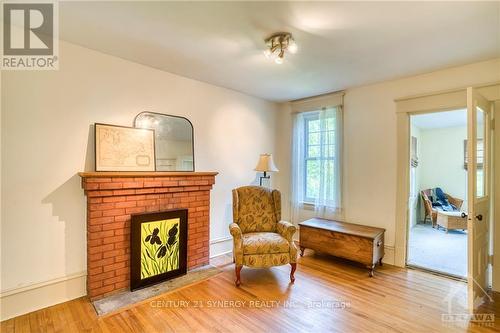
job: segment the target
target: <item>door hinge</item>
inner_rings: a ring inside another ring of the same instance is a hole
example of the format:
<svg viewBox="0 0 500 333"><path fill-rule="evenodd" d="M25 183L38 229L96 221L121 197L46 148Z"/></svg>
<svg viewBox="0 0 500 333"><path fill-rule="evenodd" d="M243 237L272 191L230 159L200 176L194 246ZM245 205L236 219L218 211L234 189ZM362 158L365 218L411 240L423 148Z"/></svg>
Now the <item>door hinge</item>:
<svg viewBox="0 0 500 333"><path fill-rule="evenodd" d="M493 130L495 129L495 119L491 119L490 129Z"/></svg>
<svg viewBox="0 0 500 333"><path fill-rule="evenodd" d="M494 259L494 255L489 255L488 258L488 264L493 265Z"/></svg>

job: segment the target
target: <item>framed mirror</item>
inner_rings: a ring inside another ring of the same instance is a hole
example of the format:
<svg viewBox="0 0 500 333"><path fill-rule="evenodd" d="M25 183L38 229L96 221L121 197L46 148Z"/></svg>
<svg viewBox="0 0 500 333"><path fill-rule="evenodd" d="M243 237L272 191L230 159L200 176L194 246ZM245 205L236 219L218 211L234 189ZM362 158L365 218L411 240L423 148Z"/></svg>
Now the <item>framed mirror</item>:
<svg viewBox="0 0 500 333"><path fill-rule="evenodd" d="M138 128L151 129L155 130L155 145L156 171L195 171L194 156L194 133L192 124L187 118L151 112L141 112L135 118L134 123L134 127Z"/></svg>

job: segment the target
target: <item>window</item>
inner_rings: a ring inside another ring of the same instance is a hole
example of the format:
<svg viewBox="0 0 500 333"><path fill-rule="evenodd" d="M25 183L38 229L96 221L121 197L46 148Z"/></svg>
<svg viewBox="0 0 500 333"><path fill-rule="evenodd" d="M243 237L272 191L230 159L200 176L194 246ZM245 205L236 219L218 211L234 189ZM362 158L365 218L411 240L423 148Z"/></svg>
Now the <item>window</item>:
<svg viewBox="0 0 500 333"><path fill-rule="evenodd" d="M326 108L321 110L301 113L296 116L294 131L293 175L293 194L296 202L300 204L312 204L316 207L324 207L331 208L335 211L340 208L340 167L339 158L340 108Z"/></svg>
<svg viewBox="0 0 500 333"><path fill-rule="evenodd" d="M324 190L326 195L325 199L330 202L334 200L334 182L335 144L335 119L333 116L325 117L324 122L320 122L320 116L319 112L311 112L304 116L305 147L304 148L305 153L304 194L304 202L314 203L318 198L321 187L324 185ZM319 184L322 179L327 184Z"/></svg>

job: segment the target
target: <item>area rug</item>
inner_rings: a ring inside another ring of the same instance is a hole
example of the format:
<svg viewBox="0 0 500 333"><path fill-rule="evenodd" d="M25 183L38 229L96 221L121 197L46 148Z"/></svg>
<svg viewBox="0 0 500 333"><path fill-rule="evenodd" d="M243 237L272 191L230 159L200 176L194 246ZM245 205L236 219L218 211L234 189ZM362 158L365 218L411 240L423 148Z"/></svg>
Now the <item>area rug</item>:
<svg viewBox="0 0 500 333"><path fill-rule="evenodd" d="M119 309L141 302L145 300L177 289L213 276L221 272L219 268L211 265L208 265L188 271L186 275L181 276L152 286L134 291L127 291L120 293L91 302L99 316L105 315L114 312Z"/></svg>

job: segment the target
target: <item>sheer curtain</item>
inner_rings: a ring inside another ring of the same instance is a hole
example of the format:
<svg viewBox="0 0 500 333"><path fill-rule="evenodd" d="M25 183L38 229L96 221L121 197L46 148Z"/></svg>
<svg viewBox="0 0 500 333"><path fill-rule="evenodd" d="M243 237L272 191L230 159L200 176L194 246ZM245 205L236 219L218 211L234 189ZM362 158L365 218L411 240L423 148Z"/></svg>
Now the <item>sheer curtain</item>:
<svg viewBox="0 0 500 333"><path fill-rule="evenodd" d="M341 129L342 119L341 106L326 108L315 111L296 113L294 119L292 162L292 220L296 223L301 220L301 209L314 209L316 217L320 217L333 219L341 217Z"/></svg>

